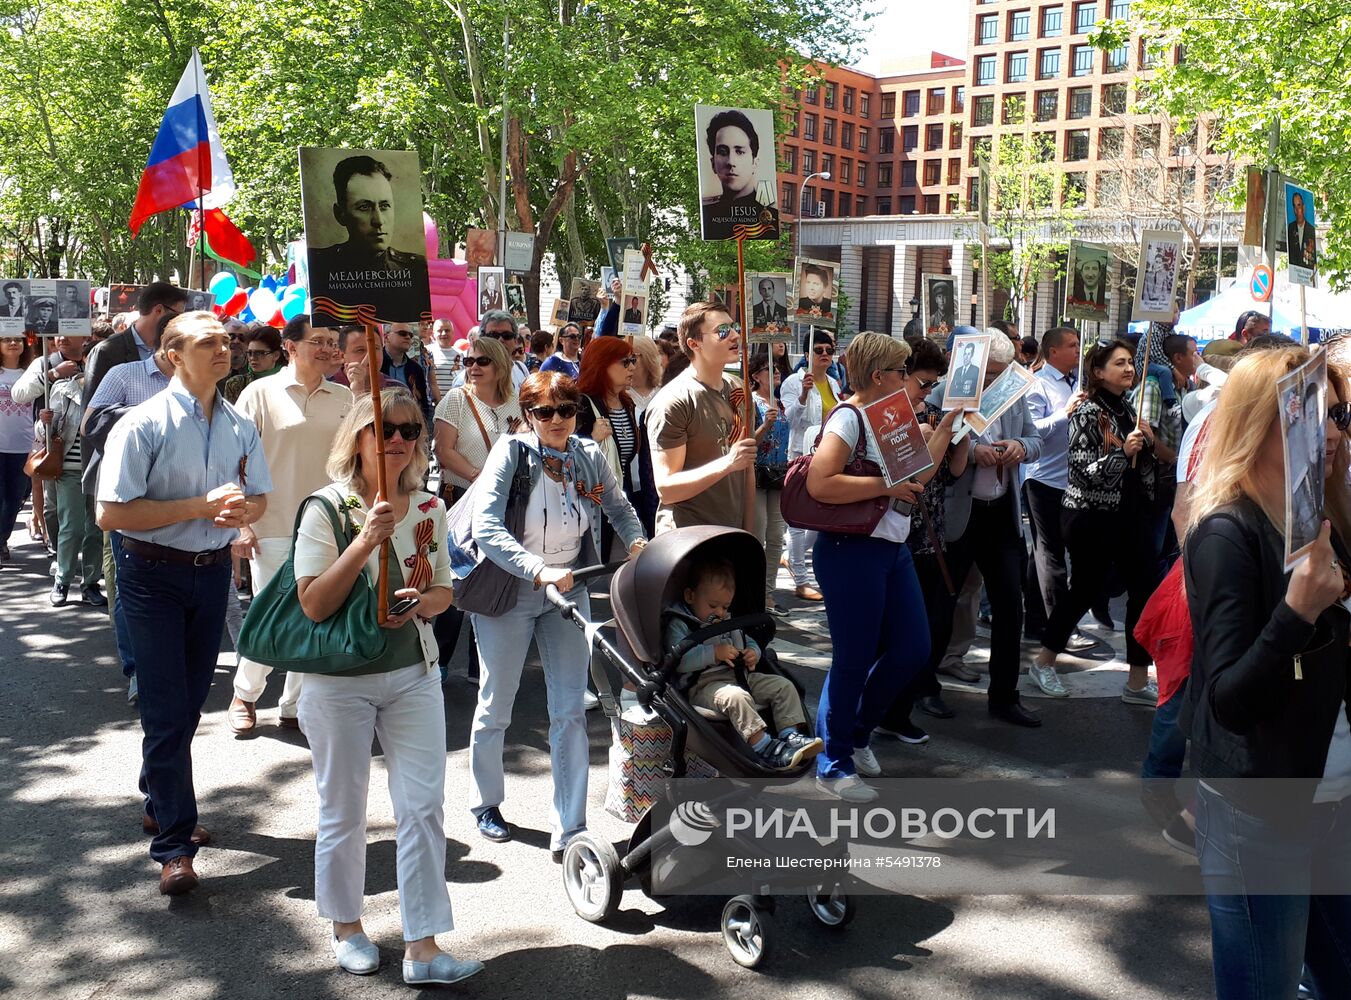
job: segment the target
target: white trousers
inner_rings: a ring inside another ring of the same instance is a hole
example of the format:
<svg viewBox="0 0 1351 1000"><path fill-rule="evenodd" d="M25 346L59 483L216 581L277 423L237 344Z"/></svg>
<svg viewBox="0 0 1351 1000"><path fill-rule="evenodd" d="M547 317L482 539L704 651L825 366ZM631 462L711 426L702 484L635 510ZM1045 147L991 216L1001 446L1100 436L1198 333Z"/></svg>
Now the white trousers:
<svg viewBox="0 0 1351 1000"><path fill-rule="evenodd" d="M258 549L255 557L249 561L254 594L258 594L285 562L290 552L291 538L267 538L258 540ZM241 700L252 704L257 702L265 690L267 678L274 669L241 656L233 683L235 694ZM287 671L279 707L279 716L286 718L295 718L304 674Z"/></svg>
<svg viewBox="0 0 1351 1000"><path fill-rule="evenodd" d="M310 675L301 693L299 718L311 749L319 798L319 821L315 847L315 897L319 915L332 921L351 922L361 919L367 848L366 835L372 740L377 735L385 760L395 821L397 886L405 941L417 940L453 929L453 920L445 875L447 848L443 822L446 755L444 703L438 673L420 664L385 673L352 677Z"/></svg>
<svg viewBox="0 0 1351 1000"><path fill-rule="evenodd" d="M794 581L794 585L798 587L810 585L811 580L806 563L808 550L814 545L817 538L817 532L789 526L787 530L789 545L789 568Z"/></svg>

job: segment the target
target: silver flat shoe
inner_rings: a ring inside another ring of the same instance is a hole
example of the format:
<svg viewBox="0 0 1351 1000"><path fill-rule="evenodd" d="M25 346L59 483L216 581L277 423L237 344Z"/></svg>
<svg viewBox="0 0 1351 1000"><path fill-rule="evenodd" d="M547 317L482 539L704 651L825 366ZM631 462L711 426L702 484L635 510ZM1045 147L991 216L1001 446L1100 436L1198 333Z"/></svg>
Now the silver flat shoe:
<svg viewBox="0 0 1351 1000"><path fill-rule="evenodd" d="M483 970L483 963L475 960L457 960L445 953L440 953L430 962L419 962L404 958L402 965L404 982L409 985L444 984L452 984L468 978Z"/></svg>
<svg viewBox="0 0 1351 1000"><path fill-rule="evenodd" d="M378 971L380 962L378 949L364 933L357 933L342 941L331 935L330 945L340 968L349 973L357 975L369 975Z"/></svg>

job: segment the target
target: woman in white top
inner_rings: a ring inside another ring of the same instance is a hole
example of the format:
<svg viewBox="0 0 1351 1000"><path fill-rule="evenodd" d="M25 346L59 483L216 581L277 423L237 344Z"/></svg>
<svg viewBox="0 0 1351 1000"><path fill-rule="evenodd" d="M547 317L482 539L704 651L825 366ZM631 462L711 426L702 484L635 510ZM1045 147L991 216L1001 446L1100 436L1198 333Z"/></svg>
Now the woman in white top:
<svg viewBox="0 0 1351 1000"><path fill-rule="evenodd" d="M30 481L23 469L34 439L32 406L16 403L10 393L24 373L33 353L22 336L0 337L0 559L10 559L8 542L15 523L29 491Z"/></svg>
<svg viewBox="0 0 1351 1000"><path fill-rule="evenodd" d="M361 919L365 876L367 804L373 736L380 737L395 817L396 865L405 950L403 964L405 983L452 983L480 971L482 963L456 960L439 949L435 936L454 927L445 877L446 845L443 822L446 743L444 705L436 668L436 647L429 620L450 606L452 594L444 508L437 498L420 490L427 467L420 408L402 389L382 392L387 500L376 496L377 447L370 396L359 397L339 426L327 466L334 483L306 502L295 545L294 568L302 610L311 621L324 621L340 609L352 589L378 582L380 543L390 541L389 604L415 597L417 606L387 618L388 648L380 659L341 674L312 674L305 680L299 702L299 722L310 744L319 798L319 821L315 852L316 903L320 914L334 922L330 944L341 968L358 975L376 972L380 953L365 934ZM342 554L325 503L334 509L352 535Z"/></svg>
<svg viewBox="0 0 1351 1000"><path fill-rule="evenodd" d="M474 341L464 359L464 385L448 391L437 406L435 413L435 450L438 462L449 480L450 490L443 485L442 496L450 503L457 499L478 475L493 444L504 434L514 433L522 418L512 381L512 361L500 341L487 337L481 337Z"/></svg>
<svg viewBox="0 0 1351 1000"><path fill-rule="evenodd" d="M890 504L869 535L820 532L814 551L814 568L823 593L833 646L831 662L817 710L817 734L825 740L825 748L818 757L818 786L843 800L861 802L876 800L878 793L859 779L858 772L881 773L866 742L896 696L923 667L929 654L929 632L924 603L907 540L910 526L909 510L923 492L923 486L910 480L890 489L881 473L881 452L860 408L903 389L910 348L905 342L877 333L861 333L849 346L850 381L857 393L847 404L834 407L808 471L807 490L820 503L847 504L882 497L901 502ZM860 433L865 433L866 459L875 466L861 475L844 471L855 459Z"/></svg>

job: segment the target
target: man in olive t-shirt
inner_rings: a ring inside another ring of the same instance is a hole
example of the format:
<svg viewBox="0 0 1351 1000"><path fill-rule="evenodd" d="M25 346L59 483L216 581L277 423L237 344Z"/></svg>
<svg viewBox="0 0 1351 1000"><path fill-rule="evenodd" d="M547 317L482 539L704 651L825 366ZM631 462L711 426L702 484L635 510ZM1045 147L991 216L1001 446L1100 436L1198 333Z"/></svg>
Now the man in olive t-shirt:
<svg viewBox="0 0 1351 1000"><path fill-rule="evenodd" d="M655 483L660 499L656 525L657 531L694 525L721 525L738 528L742 525L746 470L754 464L757 442L741 425L732 395L741 385L724 374L724 367L739 357L740 335L729 314L716 304L701 302L688 305L678 326L681 344L692 361L689 368L660 390L646 410L645 419L651 444Z"/></svg>

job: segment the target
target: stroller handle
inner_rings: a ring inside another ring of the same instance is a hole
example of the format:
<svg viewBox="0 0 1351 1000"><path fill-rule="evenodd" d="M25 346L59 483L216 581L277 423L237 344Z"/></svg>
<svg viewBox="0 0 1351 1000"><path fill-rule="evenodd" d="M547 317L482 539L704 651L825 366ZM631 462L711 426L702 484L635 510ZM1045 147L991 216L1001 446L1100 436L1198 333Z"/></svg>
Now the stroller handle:
<svg viewBox="0 0 1351 1000"><path fill-rule="evenodd" d="M588 580L614 572L624 563L617 562L608 564L599 564L577 568L571 572L575 586ZM569 601L554 584L548 584L545 588L545 598L553 605L566 613L575 607L574 602Z"/></svg>

